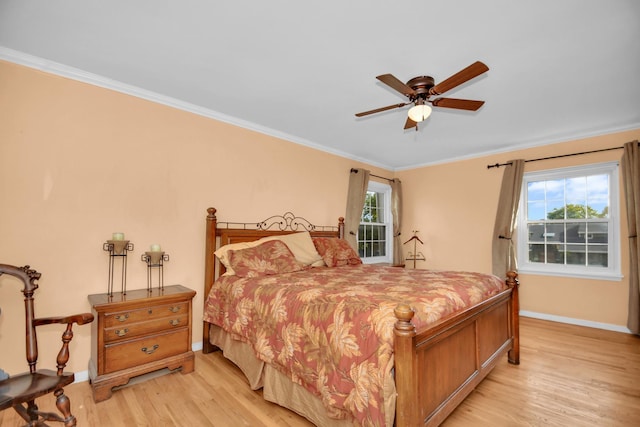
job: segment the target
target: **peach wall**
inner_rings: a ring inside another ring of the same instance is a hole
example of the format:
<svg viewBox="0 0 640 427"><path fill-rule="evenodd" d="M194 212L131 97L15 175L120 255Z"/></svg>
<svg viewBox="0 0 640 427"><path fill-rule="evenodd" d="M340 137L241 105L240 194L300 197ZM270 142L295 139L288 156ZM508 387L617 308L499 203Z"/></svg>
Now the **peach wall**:
<svg viewBox="0 0 640 427"><path fill-rule="evenodd" d="M171 257L165 265L165 284L179 283L199 291L194 303L194 342L201 342L204 263L204 234L206 207L217 207L219 220L254 221L290 211L318 224L337 224L337 217L343 216L350 168L363 166L387 177L390 172L138 98L0 61L0 237L0 263L19 265L29 264L43 274L37 294L36 314L42 316L91 311L86 295L106 292L108 256L101 246L115 231L122 231L135 245L128 264L128 289L146 287L146 267L139 257L152 243L159 243ZM15 279L0 277L0 340L2 347L0 366L13 374L25 370L23 327L12 322L23 319L22 299ZM77 327L72 345L73 355L69 366L72 371L85 371L90 357L90 327ZM61 331L48 325L39 331L41 359L45 367L53 367ZM10 354L3 349L9 342L21 347Z"/></svg>
<svg viewBox="0 0 640 427"><path fill-rule="evenodd" d="M396 176L402 180L404 196L403 234L410 236L411 230L419 230L419 235L425 243L423 250L427 261L417 263L417 268L462 269L491 272L491 238L503 169L487 169L488 164L502 163L515 158L531 159L622 146L625 142L640 139L640 130L635 130L467 160L397 172ZM613 281L565 278L521 274L521 310L625 327L628 307L628 279ZM526 163L525 172L584 164L620 160L622 149L605 152L544 161ZM621 182L621 231L622 271L626 277L629 260L625 206Z"/></svg>
<svg viewBox="0 0 640 427"><path fill-rule="evenodd" d="M87 294L106 292L108 258L101 245L115 231L122 231L136 245L129 262L128 277L129 289L145 287L146 269L139 256L152 243L160 243L171 257L165 268L165 284L180 283L199 291L194 304L194 342L200 342L201 330L205 209L215 205L219 220L251 221L289 210L319 224L333 224L343 214L350 167L366 167L376 174L393 178L394 173L217 121L97 87L0 61L0 262L19 265L29 264L43 273L35 310L41 316L90 311ZM543 147L397 172L403 183L404 200L403 235L410 238L412 229L419 231L427 261L418 263L419 268L491 270L491 235L503 169L486 169L486 165L519 157L532 158L617 146L640 137L638 130ZM521 306L525 310L618 325L626 324L628 281L615 282L522 275ZM0 277L0 343L17 342L16 354L1 353L0 366L12 373L25 370L22 324L15 328L14 319L22 319L23 313L16 280ZM90 327L77 327L70 370L85 372L90 355ZM622 151L526 164L526 171L619 159ZM58 347L59 333L53 326L41 329L41 361L50 368ZM622 238L623 272L627 271L628 251Z"/></svg>

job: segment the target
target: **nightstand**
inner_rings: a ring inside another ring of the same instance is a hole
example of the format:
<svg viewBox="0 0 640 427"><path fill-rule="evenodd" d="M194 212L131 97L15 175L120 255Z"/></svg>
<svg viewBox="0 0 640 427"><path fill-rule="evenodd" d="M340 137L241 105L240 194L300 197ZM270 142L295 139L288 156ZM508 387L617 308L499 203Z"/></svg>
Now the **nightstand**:
<svg viewBox="0 0 640 427"><path fill-rule="evenodd" d="M111 298L107 293L88 296L96 320L92 324L92 346L89 373L94 399L97 402L111 398L113 387L127 384L131 378L164 368L172 370L180 368L183 374L194 371L194 354L191 350L192 324L192 300L197 292L180 285L176 285L150 291L146 289L130 290L124 295L117 291Z"/></svg>

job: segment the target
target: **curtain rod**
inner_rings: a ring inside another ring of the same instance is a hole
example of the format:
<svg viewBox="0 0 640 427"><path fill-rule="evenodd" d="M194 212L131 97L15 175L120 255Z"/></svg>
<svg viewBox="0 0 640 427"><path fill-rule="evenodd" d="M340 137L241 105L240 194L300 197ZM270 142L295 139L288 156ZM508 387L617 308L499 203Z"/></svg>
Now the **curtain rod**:
<svg viewBox="0 0 640 427"><path fill-rule="evenodd" d="M619 147L615 147L596 150L567 154L547 157L534 159L525 160L525 163L558 158L568 157L573 156L594 153L622 149L625 147L621 146ZM500 164L498 163L490 165L486 165L488 169L493 168L498 168L502 166L511 165L512 161Z"/></svg>
<svg viewBox="0 0 640 427"><path fill-rule="evenodd" d="M372 174L370 174L370 176L389 181L394 181L394 179L391 179L384 177ZM350 172L353 173L358 173L358 170L354 168L351 168Z"/></svg>

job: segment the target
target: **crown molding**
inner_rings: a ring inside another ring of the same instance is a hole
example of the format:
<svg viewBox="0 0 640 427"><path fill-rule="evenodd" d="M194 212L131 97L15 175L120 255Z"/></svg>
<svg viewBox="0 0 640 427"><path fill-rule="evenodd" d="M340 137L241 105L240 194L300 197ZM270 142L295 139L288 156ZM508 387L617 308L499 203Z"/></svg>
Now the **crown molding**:
<svg viewBox="0 0 640 427"><path fill-rule="evenodd" d="M0 59L27 67L114 91L212 119L300 145L344 158L393 171L393 168L388 165L378 164L369 159L357 157L343 151L332 149L292 135L247 121L187 102L144 89L102 76L22 52L0 46Z"/></svg>

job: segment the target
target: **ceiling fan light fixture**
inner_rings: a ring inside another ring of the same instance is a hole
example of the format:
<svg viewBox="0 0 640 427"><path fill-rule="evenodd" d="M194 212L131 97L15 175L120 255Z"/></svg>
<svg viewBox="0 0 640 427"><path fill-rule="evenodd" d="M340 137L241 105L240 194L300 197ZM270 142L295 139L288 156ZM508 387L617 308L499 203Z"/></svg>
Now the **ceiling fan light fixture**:
<svg viewBox="0 0 640 427"><path fill-rule="evenodd" d="M471 111L476 111L483 105L484 101L450 98L438 98L433 101L429 99L432 95L440 95L471 80L489 70L484 63L478 61L437 84L432 77L424 75L415 77L404 83L391 74L382 74L375 78L409 99L408 102L400 103L355 114L357 118L414 104L408 111L408 117L405 123L404 129L417 128L417 123L425 121L430 116L432 109L428 104L437 107L448 108Z"/></svg>
<svg viewBox="0 0 640 427"><path fill-rule="evenodd" d="M425 120L430 116L432 109L430 106L423 104L418 104L409 109L408 113L408 117L416 123L421 122Z"/></svg>

